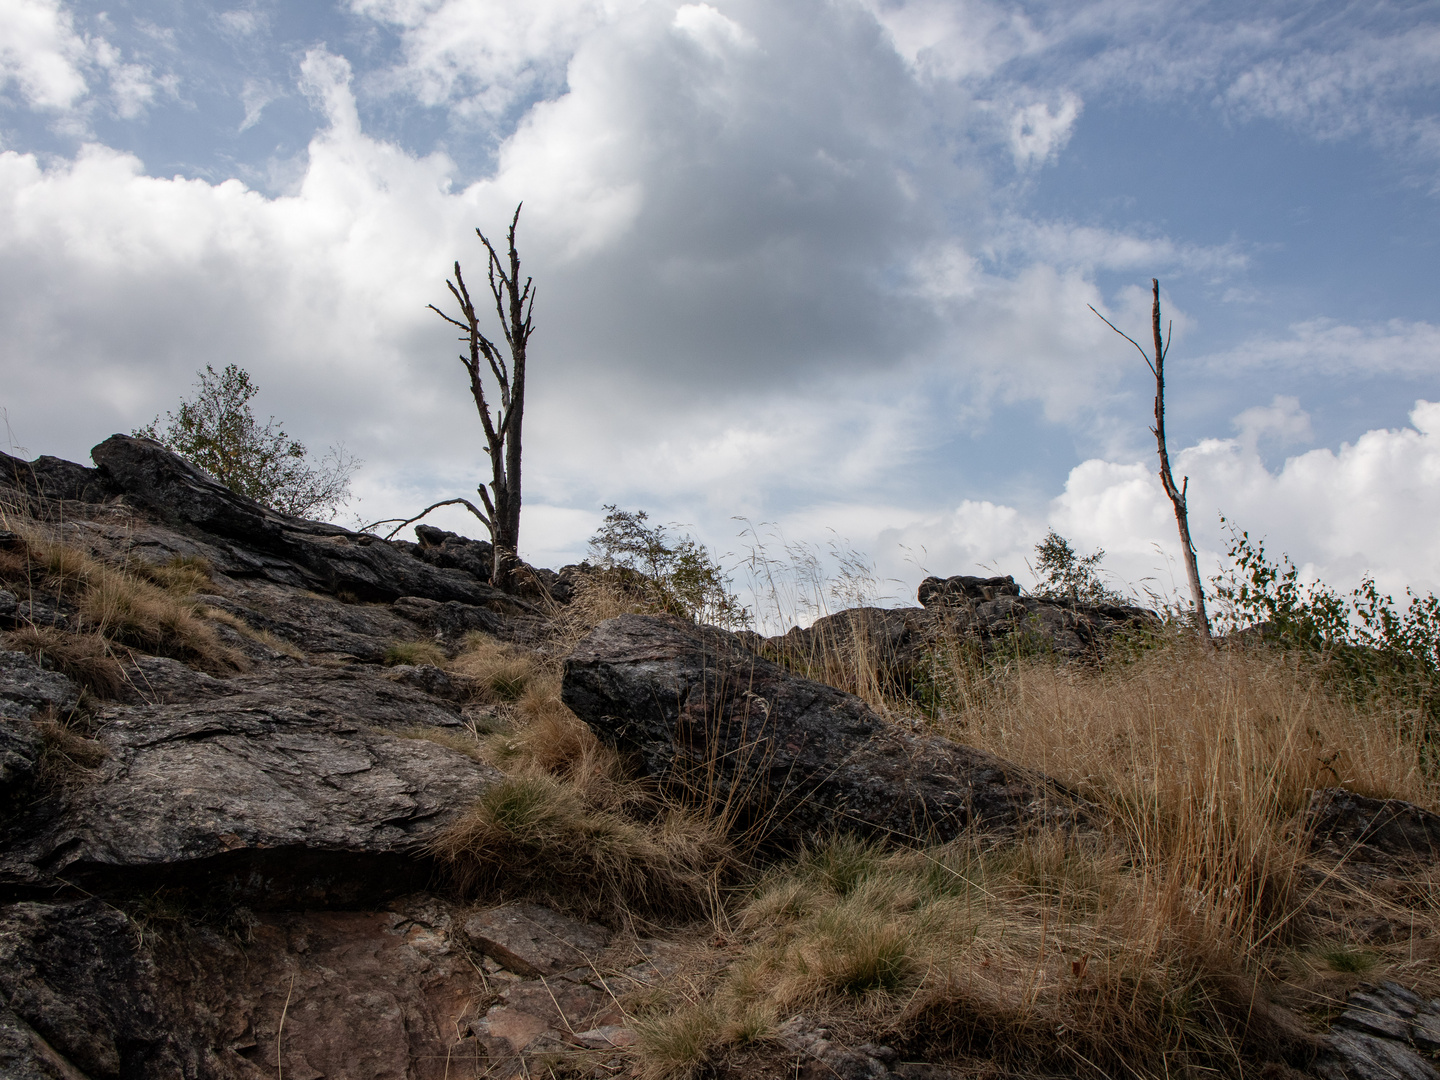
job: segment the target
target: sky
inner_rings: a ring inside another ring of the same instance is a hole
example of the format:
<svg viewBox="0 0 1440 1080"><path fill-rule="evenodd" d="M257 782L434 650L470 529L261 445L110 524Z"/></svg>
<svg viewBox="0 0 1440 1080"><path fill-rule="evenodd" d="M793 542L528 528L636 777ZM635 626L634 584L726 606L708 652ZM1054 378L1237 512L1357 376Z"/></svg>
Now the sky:
<svg viewBox="0 0 1440 1080"><path fill-rule="evenodd" d="M758 543L774 558L796 543L862 554L888 602L908 602L925 574L1010 573L1027 582L1035 543L1053 527L1085 553L1103 547L1113 583L1173 596L1184 590L1173 517L1156 477L1152 378L1139 354L1089 309L1145 342L1153 277L1174 339L1167 361L1167 429L1206 577L1223 567L1228 520L1342 589L1370 573L1388 590L1440 587L1440 3L1033 0L341 0L335 3L0 0L0 402L10 448L86 461L90 446L177 407L204 365L241 364L261 389L255 405L318 453L338 443L363 460L344 522L406 515L437 499L471 494L489 468L452 332L433 312L455 259L478 281L485 265L475 228L497 237L523 200L517 246L537 289L526 417L521 554L543 566L578 560L609 503L683 526L733 566ZM460 511L440 511L436 523L479 537L484 527Z"/></svg>

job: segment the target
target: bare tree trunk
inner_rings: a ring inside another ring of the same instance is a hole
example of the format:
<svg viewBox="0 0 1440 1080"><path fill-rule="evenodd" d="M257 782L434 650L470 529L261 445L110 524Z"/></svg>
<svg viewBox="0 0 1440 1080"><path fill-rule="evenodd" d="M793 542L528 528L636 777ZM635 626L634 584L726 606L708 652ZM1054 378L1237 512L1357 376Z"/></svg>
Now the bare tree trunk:
<svg viewBox="0 0 1440 1080"><path fill-rule="evenodd" d="M1162 338L1160 297L1158 279L1152 279L1153 302L1152 309L1153 360L1141 346L1092 307L1092 311L1114 330L1140 350L1157 381L1154 407L1155 424L1151 430L1156 439L1160 465L1159 475L1165 492L1172 503L1185 561L1189 586L1194 606L1197 633L1207 642L1213 640L1205 605L1204 593L1198 569L1197 556L1188 525L1188 510L1187 503L1188 477L1183 477L1179 488L1175 485L1168 455L1164 421L1164 362L1168 349L1168 333Z"/></svg>
<svg viewBox="0 0 1440 1080"><path fill-rule="evenodd" d="M480 229L475 231L488 252L488 283L506 346L503 351L480 330L480 320L465 283L459 261L454 262L454 280L445 283L460 307L461 319L456 319L430 304L429 308L463 331L469 354L459 356L468 376L473 399L483 426L492 473L488 487L483 483L476 487L485 511L464 503L489 529L494 550L491 582L502 588L510 584L517 563L521 503L521 461L527 346L533 327L534 282L527 277L522 284L515 232L521 207L517 207L508 231L506 255L503 259ZM499 393L493 414L485 383L487 368Z"/></svg>

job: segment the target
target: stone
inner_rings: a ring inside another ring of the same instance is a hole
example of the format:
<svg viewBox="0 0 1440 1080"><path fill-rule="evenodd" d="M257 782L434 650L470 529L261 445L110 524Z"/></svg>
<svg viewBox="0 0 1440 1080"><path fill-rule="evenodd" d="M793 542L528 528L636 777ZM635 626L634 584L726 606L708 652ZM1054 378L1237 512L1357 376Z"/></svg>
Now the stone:
<svg viewBox="0 0 1440 1080"><path fill-rule="evenodd" d="M895 1075L891 1067L900 1057L892 1048L867 1044L849 1048L833 1038L827 1028L815 1026L803 1014L792 1018L776 1030L775 1039L787 1049L803 1058L807 1057L820 1066L815 1075L835 1078L835 1080L884 1080Z"/></svg>
<svg viewBox="0 0 1440 1080"><path fill-rule="evenodd" d="M0 718L0 816L21 803L31 789L37 777L43 748L42 738L36 724L27 720Z"/></svg>
<svg viewBox="0 0 1440 1080"><path fill-rule="evenodd" d="M1403 1043L1352 1031L1341 1031L1330 1036L1327 1051L1318 1058L1313 1067L1314 1074L1324 1080L1440 1080L1440 1073L1416 1051Z"/></svg>
<svg viewBox="0 0 1440 1080"><path fill-rule="evenodd" d="M79 688L63 674L45 669L28 655L17 651L0 651L0 718L26 720L39 713L53 712L63 715L76 707L79 699Z"/></svg>
<svg viewBox="0 0 1440 1080"><path fill-rule="evenodd" d="M131 709L107 721L97 737L107 756L88 781L69 794L65 810L47 829L5 852L0 861L0 882L34 887L58 878L94 891L184 887L254 907L352 905L424 886L432 870L425 845L500 776L495 769L426 739L396 737L352 722L318 720L297 709L248 707L242 695L207 703Z"/></svg>
<svg viewBox="0 0 1440 1080"><path fill-rule="evenodd" d="M414 527L418 542L416 554L423 560L437 566L463 570L482 581L490 581L493 569L493 546L487 541L475 540L425 524L419 524Z"/></svg>
<svg viewBox="0 0 1440 1080"><path fill-rule="evenodd" d="M166 657L138 656L123 666L126 684L121 700L138 704L166 704L203 700L235 694L243 688L240 684L195 670L172 658Z"/></svg>
<svg viewBox="0 0 1440 1080"><path fill-rule="evenodd" d="M604 622L579 643L564 665L562 700L606 742L637 757L646 772L667 788L734 807L737 827L761 829L766 842L784 847L839 829L907 843L950 840L970 828L1009 831L1045 825L1074 825L1087 817L1082 800L1056 783L982 751L932 736L918 735L888 723L855 696L800 677L754 654L731 634L665 617L627 615Z"/></svg>
<svg viewBox="0 0 1440 1080"><path fill-rule="evenodd" d="M274 576L281 584L297 584L331 593L347 592L362 600L392 601L403 594L475 604L510 601L504 593L460 570L437 568L374 536L277 513L226 488L202 470L151 440L116 434L94 448L91 454L105 480L169 522L184 524L282 560L286 572Z"/></svg>
<svg viewBox="0 0 1440 1080"><path fill-rule="evenodd" d="M29 1031L42 1043L30 1038L28 1070L38 1076L65 1076L64 1066L57 1067L55 1058L90 1080L123 1076L195 1076L161 1003L154 966L148 955L136 948L135 927L123 913L96 898L66 903L17 903L0 909L0 998L24 1027L10 1023L11 1054Z"/></svg>
<svg viewBox="0 0 1440 1080"><path fill-rule="evenodd" d="M432 665L393 665L386 670L385 677L391 681L415 688L432 697L459 702L468 702L476 695L477 687L475 680L452 674Z"/></svg>
<svg viewBox="0 0 1440 1080"><path fill-rule="evenodd" d="M404 596L395 600L391 606L397 614L419 625L439 639L456 642L469 632L477 631L495 635L503 633L506 620L502 615L486 608L454 601L443 603L422 597Z"/></svg>
<svg viewBox="0 0 1440 1080"><path fill-rule="evenodd" d="M1401 800L1369 798L1338 788L1313 791L1306 813L1306 827L1310 835L1312 848L1326 848L1349 858L1375 854L1430 862L1440 858L1440 815Z"/></svg>
<svg viewBox="0 0 1440 1080"><path fill-rule="evenodd" d="M1440 1080L1432 1057L1440 1047L1440 1001L1429 1001L1388 979L1377 986L1358 989L1349 995L1345 1009L1335 1021L1313 1069L1323 1080Z"/></svg>
<svg viewBox="0 0 1440 1080"><path fill-rule="evenodd" d="M45 514L47 502L74 501L99 502L114 496L118 492L109 485L99 471L44 454L30 463L0 452L0 485L12 487L28 495L31 508Z"/></svg>
<svg viewBox="0 0 1440 1080"><path fill-rule="evenodd" d="M515 903L481 911L466 920L463 927L466 937L478 950L517 974L531 978L558 975L589 964L608 944L612 935L601 927L579 922L541 905L530 903Z"/></svg>
<svg viewBox="0 0 1440 1080"><path fill-rule="evenodd" d="M1002 596L1020 596L1020 588L1012 576L998 576L986 578L960 575L944 579L933 576L925 578L917 588L917 599L924 608L951 606L962 601L990 601Z"/></svg>

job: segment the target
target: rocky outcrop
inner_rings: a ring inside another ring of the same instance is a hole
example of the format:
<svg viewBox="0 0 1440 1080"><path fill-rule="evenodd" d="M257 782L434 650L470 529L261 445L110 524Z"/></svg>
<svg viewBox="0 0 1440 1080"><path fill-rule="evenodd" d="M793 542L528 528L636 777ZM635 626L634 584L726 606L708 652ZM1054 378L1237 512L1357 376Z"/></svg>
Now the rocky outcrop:
<svg viewBox="0 0 1440 1080"><path fill-rule="evenodd" d="M1440 1000L1427 1000L1388 980L1375 987L1362 989L1351 994L1325 1041L1325 1047L1315 1064L1314 1073L1323 1080L1440 1080L1436 1063L1440 1056Z"/></svg>
<svg viewBox="0 0 1440 1080"><path fill-rule="evenodd" d="M458 888L429 854L432 843L496 787L473 732L503 756L506 709L489 683L437 667L474 631L504 640L496 655L568 641L547 619L594 571L520 569L528 594L491 588L488 544L423 526L416 545L281 516L235 495L154 444L117 435L94 451L98 467L0 457L0 506L24 506L41 519L0 534L0 632L0 707L0 1076L36 1080L447 1080L456 1076L619 1075L633 1069L634 1015L686 977L733 962L740 947L711 928L648 938L637 925L593 926L537 902L500 905ZM856 698L796 674L816 655L872 656L903 687L943 642L1090 656L1121 628L1146 622L1131 609L1091 609L1022 597L1009 578L928 580L918 609L847 611L780 639L743 638L670 620L627 616L598 627L568 661L563 697L588 723L676 796L711 799L778 850L839 829L901 841L1088 823L1091 809L1048 780L873 712ZM1351 997L1317 1065L1321 1077L1432 1076L1435 1005L1384 983ZM1308 825L1316 851L1375 875L1440 857L1434 814L1336 791L1318 795ZM717 1075L946 1076L824 1019L791 1018L750 1048L760 1064L716 1063ZM82 571L175 621L217 638L224 662L96 632L90 587L26 561L56 540L109 566ZM86 675L98 655L118 673L110 683Z"/></svg>
<svg viewBox="0 0 1440 1080"><path fill-rule="evenodd" d="M1432 863L1440 860L1440 816L1408 802L1370 798L1337 788L1313 791L1306 815L1306 826L1313 848L1328 850L1334 855L1351 862L1372 860L1378 857Z"/></svg>
<svg viewBox="0 0 1440 1080"><path fill-rule="evenodd" d="M354 905L422 887L433 873L424 846L500 776L494 769L424 737L427 727L459 726L456 714L391 681L345 679L342 672L298 672L274 685L258 685L254 676L217 701L114 709L100 716L96 738L105 760L66 800L65 813L0 855L0 887L31 892L59 879L95 891L135 891L180 885L254 907Z"/></svg>
<svg viewBox="0 0 1440 1080"><path fill-rule="evenodd" d="M1097 660L1117 634L1159 630L1160 624L1154 613L1135 607L1089 605L1023 596L1014 578L957 576L946 579L928 577L916 590L921 608L858 607L817 619L810 627L796 627L780 637L754 638L757 650L792 667L827 676L834 669L867 670L873 683L895 694L921 696L954 651L971 648L981 652L1003 651L1031 655L1054 655L1073 660Z"/></svg>
<svg viewBox="0 0 1440 1080"><path fill-rule="evenodd" d="M580 642L565 664L562 700L608 742L639 757L647 773L684 797L708 799L737 813L737 827L761 829L766 843L787 847L822 833L845 830L908 842L951 839L967 829L1012 830L1048 823L1069 824L1084 816L1078 799L1056 784L978 750L932 736L911 733L885 721L854 696L795 675L747 650L733 635L663 617L628 615L607 621Z"/></svg>
<svg viewBox="0 0 1440 1080"><path fill-rule="evenodd" d="M161 905L132 914L97 899L19 902L0 908L0 1076L22 1080L124 1080L153 1077L169 1080L272 1080L275 1076L369 1080L526 1077L561 1064L576 1074L612 1075L622 1067L617 1053L636 1038L617 1000L658 984L675 966L663 960L668 941L611 943L611 933L532 904L469 911L425 893L405 895L378 909L244 912L224 931L196 919L202 911ZM527 946L522 934L508 937L507 960L496 960L480 928L517 921L544 928L544 937ZM578 963L561 972L547 962L566 948Z"/></svg>
<svg viewBox="0 0 1440 1080"><path fill-rule="evenodd" d="M519 602L465 571L433 566L376 537L325 524L284 516L229 490L201 470L152 441L117 434L91 451L101 475L114 487L169 522L186 526L237 544L247 552L253 573L279 584L349 594L361 600L392 601L402 595L479 605L499 604L513 610Z"/></svg>

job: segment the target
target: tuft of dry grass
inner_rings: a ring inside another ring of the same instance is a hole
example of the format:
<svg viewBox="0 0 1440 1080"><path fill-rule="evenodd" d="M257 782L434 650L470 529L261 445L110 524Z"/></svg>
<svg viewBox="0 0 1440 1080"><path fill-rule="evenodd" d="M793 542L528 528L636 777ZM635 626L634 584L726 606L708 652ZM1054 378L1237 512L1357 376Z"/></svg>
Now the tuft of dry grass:
<svg viewBox="0 0 1440 1080"><path fill-rule="evenodd" d="M653 1076L689 1076L739 1042L744 1017L803 1015L843 1039L887 1041L923 1059L979 1057L1000 1069L1091 1076L1244 1075L1271 1061L1282 1074L1314 1051L1304 1024L1288 1007L1322 1007L1363 975L1425 985L1440 927L1440 870L1348 873L1311 855L1301 815L1316 787L1338 786L1435 808L1438 786L1403 710L1361 709L1330 694L1314 675L1270 649L1210 650L1177 638L1102 665L1068 665L1022 656L981 664L970 650L936 658L951 665L934 728L1071 784L1108 813L1108 828L1082 836L1040 833L997 847L976 836L927 850L894 850L840 836L768 871L729 916L740 946L728 965L674 1013L646 1020L637 1052L641 1069ZM831 672L830 678L853 690L863 672ZM919 718L916 705L891 697L883 704Z"/></svg>
<svg viewBox="0 0 1440 1080"><path fill-rule="evenodd" d="M53 719L39 720L37 726L41 736L41 748L37 771L40 787L44 790L54 791L82 782L86 773L99 766L105 757L104 747L63 722Z"/></svg>
<svg viewBox="0 0 1440 1080"><path fill-rule="evenodd" d="M478 688L481 700L491 703L514 703L524 695L528 686L540 673L542 665L532 656L477 630L465 635L459 654L445 665L449 671L471 678Z"/></svg>
<svg viewBox="0 0 1440 1080"><path fill-rule="evenodd" d="M213 568L208 560L200 556L187 556L177 555L163 563L153 564L137 560L126 567L131 572L152 582L179 596L187 596L209 591L213 586Z"/></svg>
<svg viewBox="0 0 1440 1080"><path fill-rule="evenodd" d="M26 653L42 664L62 673L100 698L113 698L119 695L126 684L126 676L110 642L100 633L70 633L50 627L22 626L0 638L5 647Z"/></svg>
<svg viewBox="0 0 1440 1080"><path fill-rule="evenodd" d="M430 725L419 725L386 732L403 738L425 740L458 752L477 761L486 761L483 743L469 730L458 731L450 728L443 728Z"/></svg>
<svg viewBox="0 0 1440 1080"><path fill-rule="evenodd" d="M1362 794L1436 805L1437 783L1424 767L1423 744L1400 717L1361 711L1326 692L1313 676L1268 649L1216 650L1184 640L1143 654L1133 662L1095 669L1031 662L1018 664L985 700L961 714L948 733L1074 786L1109 811L1117 832L1143 865L1164 879L1156 888L1183 903L1245 959L1276 937L1297 932L1299 869L1306 856L1305 838L1296 836L1291 823L1317 787L1342 786Z"/></svg>
<svg viewBox="0 0 1440 1080"><path fill-rule="evenodd" d="M436 855L449 866L460 891L507 898L532 897L616 924L637 916L647 919L690 919L714 909L720 882L733 873L735 863L722 828L700 816L661 804L645 786L628 778L620 760L561 701L559 672L540 655L527 653L482 634L471 634L448 668L475 681L481 699L506 717L503 729L480 739L481 755L507 772L506 779L485 794L432 845Z"/></svg>
<svg viewBox="0 0 1440 1080"><path fill-rule="evenodd" d="M575 785L538 770L512 773L481 796L462 819L444 832L431 847L451 868L460 890L506 898L541 898L589 917L617 922L632 916L689 919L705 913L716 895L718 872L726 863L724 838L697 819L676 814L649 821L589 804Z"/></svg>
<svg viewBox="0 0 1440 1080"><path fill-rule="evenodd" d="M547 651L556 656L567 656L583 638L602 622L626 614L665 614L665 608L653 595L628 583L624 576L598 570L576 581L572 598L562 606L556 606L549 614Z"/></svg>
<svg viewBox="0 0 1440 1080"><path fill-rule="evenodd" d="M443 648L435 640L421 640L395 642L386 649L383 659L384 664L388 666L401 665L426 665L438 667L445 665L448 659Z"/></svg>
<svg viewBox="0 0 1440 1080"><path fill-rule="evenodd" d="M213 622L224 624L243 636L281 654L297 660L304 660L308 657L303 650L293 643L268 630L256 629L241 617L219 608L206 607L202 609L204 617Z"/></svg>
<svg viewBox="0 0 1440 1080"><path fill-rule="evenodd" d="M106 564L89 553L59 539L34 522L7 516L7 522L19 539L0 559L0 581L28 596L47 594L73 606L78 613L76 632L96 634L113 643L153 654L169 656L217 674L241 669L244 659L223 644L202 617L199 606L172 591L122 568ZM194 566L186 567L185 576L198 572Z"/></svg>

